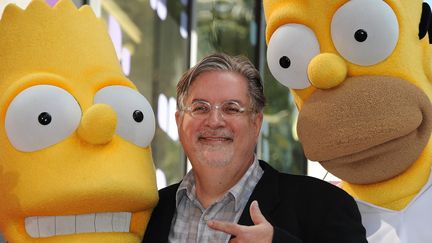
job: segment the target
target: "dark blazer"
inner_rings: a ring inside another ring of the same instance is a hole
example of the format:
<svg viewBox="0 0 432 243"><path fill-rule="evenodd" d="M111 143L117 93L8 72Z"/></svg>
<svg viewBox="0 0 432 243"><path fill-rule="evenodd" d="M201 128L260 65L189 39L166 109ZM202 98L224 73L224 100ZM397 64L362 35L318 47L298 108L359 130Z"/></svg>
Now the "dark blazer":
<svg viewBox="0 0 432 243"><path fill-rule="evenodd" d="M365 230L361 223L361 217L356 204L352 197L339 188L321 180L305 176L290 175L278 172L264 161L260 161L260 165L264 171L263 175L251 195L238 223L242 225L253 225L249 212L249 206L253 200L257 200L262 213L274 227L273 242L298 243L322 243L326 242L333 243L367 243ZM175 184L159 191L159 202L153 212L146 231L143 242L152 243L167 242L172 220L176 207L175 196L179 184Z"/></svg>

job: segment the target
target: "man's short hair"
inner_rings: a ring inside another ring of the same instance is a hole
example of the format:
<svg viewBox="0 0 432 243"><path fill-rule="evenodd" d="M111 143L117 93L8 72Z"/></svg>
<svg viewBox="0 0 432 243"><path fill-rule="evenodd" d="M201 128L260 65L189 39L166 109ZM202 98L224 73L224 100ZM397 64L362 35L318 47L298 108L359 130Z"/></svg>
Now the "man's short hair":
<svg viewBox="0 0 432 243"><path fill-rule="evenodd" d="M250 61L250 60L243 56L232 56L222 53L217 53L208 56L201 60L200 62L183 74L177 85L177 110L183 110L185 97L187 97L189 89L194 80L201 74L205 72L215 71L232 72L237 73L244 77L248 82L248 86L249 96L251 100L252 107L251 107L254 112L262 112L265 104L265 98L263 90L263 87L260 75L258 71Z"/></svg>

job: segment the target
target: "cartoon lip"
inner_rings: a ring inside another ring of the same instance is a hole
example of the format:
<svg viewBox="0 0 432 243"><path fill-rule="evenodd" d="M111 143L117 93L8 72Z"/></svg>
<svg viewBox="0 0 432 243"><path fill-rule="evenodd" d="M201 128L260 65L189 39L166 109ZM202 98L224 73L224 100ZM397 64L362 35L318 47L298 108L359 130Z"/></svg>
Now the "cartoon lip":
<svg viewBox="0 0 432 243"><path fill-rule="evenodd" d="M428 141L432 128L432 110L431 103L423 91L405 80L392 77L370 76L350 77L341 85L336 88L328 90L317 90L305 103L299 115L298 126L298 135L303 145L306 156L312 160L320 161L324 167L341 178L350 178L349 182L362 184L376 182L391 178L406 170L418 157Z"/></svg>
<svg viewBox="0 0 432 243"><path fill-rule="evenodd" d="M27 233L33 238L40 238L83 233L106 232L129 232L132 213L128 212L110 212L108 213L96 213L76 215L58 216L37 216L25 218L25 228Z"/></svg>

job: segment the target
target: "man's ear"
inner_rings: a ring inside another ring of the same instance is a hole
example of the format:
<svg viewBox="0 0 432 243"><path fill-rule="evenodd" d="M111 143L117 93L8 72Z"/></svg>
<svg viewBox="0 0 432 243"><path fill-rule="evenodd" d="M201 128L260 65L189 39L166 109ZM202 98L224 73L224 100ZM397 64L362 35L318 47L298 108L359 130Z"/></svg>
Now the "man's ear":
<svg viewBox="0 0 432 243"><path fill-rule="evenodd" d="M182 116L181 112L177 110L175 113L175 118L178 129L179 128L181 124Z"/></svg>
<svg viewBox="0 0 432 243"><path fill-rule="evenodd" d="M262 126L263 118L263 114L262 112L258 112L255 116L256 116L254 121L257 131L256 130L258 137Z"/></svg>
<svg viewBox="0 0 432 243"><path fill-rule="evenodd" d="M431 25L432 16L431 9L428 3L424 2L423 3L422 8L422 12L419 27L419 39L423 39L428 32L429 34L429 43L432 44L432 23Z"/></svg>

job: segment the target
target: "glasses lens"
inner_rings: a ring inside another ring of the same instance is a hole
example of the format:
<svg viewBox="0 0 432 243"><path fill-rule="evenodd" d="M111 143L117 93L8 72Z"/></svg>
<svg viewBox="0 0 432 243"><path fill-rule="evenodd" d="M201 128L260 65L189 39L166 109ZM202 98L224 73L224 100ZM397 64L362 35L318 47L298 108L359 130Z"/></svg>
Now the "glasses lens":
<svg viewBox="0 0 432 243"><path fill-rule="evenodd" d="M190 106L185 109L189 112L191 116L202 119L207 118L210 113L213 107L217 110L220 109L221 114L227 118L227 117L240 115L246 110L237 102L233 101L229 101L225 102L221 105L213 105L215 106L210 105L210 103L203 101L195 101L197 102L193 102Z"/></svg>
<svg viewBox="0 0 432 243"><path fill-rule="evenodd" d="M193 102L190 107L190 111L193 117L194 116L204 116L208 114L210 112L211 108L209 104L204 102Z"/></svg>
<svg viewBox="0 0 432 243"><path fill-rule="evenodd" d="M242 113L243 112L243 108L236 102L227 102L223 104L221 108L223 113L227 115L238 115Z"/></svg>

